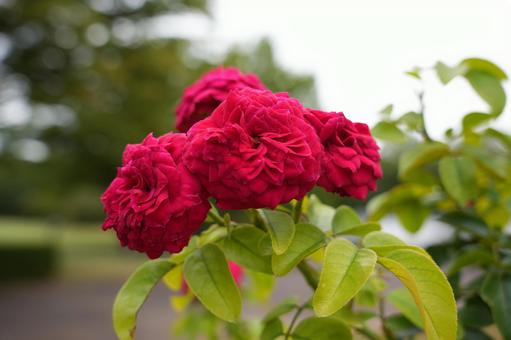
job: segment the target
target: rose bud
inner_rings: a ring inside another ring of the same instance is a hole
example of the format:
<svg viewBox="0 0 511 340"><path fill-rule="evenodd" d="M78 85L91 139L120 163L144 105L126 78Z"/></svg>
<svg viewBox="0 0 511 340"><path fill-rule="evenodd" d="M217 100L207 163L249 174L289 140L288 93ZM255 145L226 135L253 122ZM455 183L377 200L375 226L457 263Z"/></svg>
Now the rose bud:
<svg viewBox="0 0 511 340"><path fill-rule="evenodd" d="M243 74L236 68L232 67L224 68L221 67L210 71L204 75L192 85L185 89L182 99L176 109L176 126L179 131L186 132L194 124L210 115L227 96L230 90L248 87L256 89L267 89L255 74Z"/></svg>
<svg viewBox="0 0 511 340"><path fill-rule="evenodd" d="M195 124L188 133L189 141L184 157L184 162L191 172L197 176L210 195L216 199L219 207L225 209L264 208L274 208L279 204L286 203L293 199L301 199L315 184L319 176L322 147L314 130L303 118L304 109L298 100L291 98L286 94L274 94L268 91L246 88L232 91L224 102L215 110L211 116Z"/></svg>
<svg viewBox="0 0 511 340"><path fill-rule="evenodd" d="M348 196L360 199L365 199L370 191L376 190L376 180L382 177L379 148L370 133L368 126L362 123L353 123L340 112L325 112L317 110L308 110L305 117L315 129L324 148L324 152L321 164L321 175L317 184L330 192L335 192L343 196Z"/></svg>
<svg viewBox="0 0 511 340"><path fill-rule="evenodd" d="M178 252L187 245L191 236L200 226L206 217L210 205L200 184L189 172L180 160L186 139L185 134L174 134L170 133L156 139L151 133L139 144L131 144L126 147L123 156L123 164L118 169L116 177L101 197L101 201L107 216L103 226L104 231L113 227L122 245L131 249L146 253L149 258L157 258L165 251L172 253Z"/></svg>

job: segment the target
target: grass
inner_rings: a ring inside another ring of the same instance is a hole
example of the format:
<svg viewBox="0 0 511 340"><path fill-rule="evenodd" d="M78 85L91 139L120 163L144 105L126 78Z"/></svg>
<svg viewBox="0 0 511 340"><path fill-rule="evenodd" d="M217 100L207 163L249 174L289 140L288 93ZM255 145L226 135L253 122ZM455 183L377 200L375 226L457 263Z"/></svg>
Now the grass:
<svg viewBox="0 0 511 340"><path fill-rule="evenodd" d="M142 254L138 254L121 247L113 231L102 231L100 223L70 223L66 222L52 223L48 220L10 217L0 217L0 247L9 247L33 245L46 245L53 246L57 250L58 266L58 277L69 279L97 279L124 276L133 271L136 266L143 262L147 258Z"/></svg>

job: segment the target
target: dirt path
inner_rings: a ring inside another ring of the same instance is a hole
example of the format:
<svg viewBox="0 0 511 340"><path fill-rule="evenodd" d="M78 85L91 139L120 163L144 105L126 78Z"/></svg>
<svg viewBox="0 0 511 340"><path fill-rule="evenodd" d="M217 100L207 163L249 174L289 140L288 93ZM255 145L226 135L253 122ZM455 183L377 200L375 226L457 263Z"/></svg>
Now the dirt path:
<svg viewBox="0 0 511 340"><path fill-rule="evenodd" d="M51 281L13 284L6 286L0 286L0 340L87 340L94 339L101 340L116 339L111 324L111 306L118 289L122 283L122 279L99 282L75 281ZM137 340L152 340L169 339L169 329L173 315L168 301L169 291L160 284L153 292L141 311L137 328ZM279 301L284 297L292 295L299 297L310 293L298 274L293 274L280 280L269 307ZM261 310L256 314L261 314L265 312Z"/></svg>

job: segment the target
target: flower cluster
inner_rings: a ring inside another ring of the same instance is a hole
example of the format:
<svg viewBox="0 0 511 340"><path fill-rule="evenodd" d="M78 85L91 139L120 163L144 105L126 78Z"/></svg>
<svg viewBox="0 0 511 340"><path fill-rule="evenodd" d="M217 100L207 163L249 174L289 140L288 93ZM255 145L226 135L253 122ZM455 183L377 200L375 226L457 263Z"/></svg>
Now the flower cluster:
<svg viewBox="0 0 511 340"><path fill-rule="evenodd" d="M158 138L149 135L139 144L127 146L117 176L101 197L107 217L102 228L115 230L122 245L147 254L151 258L159 257L165 251L172 253L179 252L204 220L210 207L208 197L214 198L218 206L225 209L272 208L295 199L301 199L316 185L341 195L364 199L370 191L376 190L376 180L382 177L378 148L366 124L352 122L341 113L330 113L306 108L297 100L284 93L274 93L268 90L255 75L247 75L234 68L221 68L210 72L186 90L177 110L177 129L186 133L169 133Z"/></svg>

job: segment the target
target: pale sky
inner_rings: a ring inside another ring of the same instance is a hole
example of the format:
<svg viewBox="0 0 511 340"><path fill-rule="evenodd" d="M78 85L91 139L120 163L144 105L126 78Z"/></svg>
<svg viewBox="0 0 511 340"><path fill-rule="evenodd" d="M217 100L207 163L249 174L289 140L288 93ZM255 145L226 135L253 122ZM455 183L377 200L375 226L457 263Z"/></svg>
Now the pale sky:
<svg viewBox="0 0 511 340"><path fill-rule="evenodd" d="M220 49L233 43L246 44L253 43L263 37L269 37L275 48L277 60L287 69L312 73L316 80L319 99L322 109L343 111L352 119L373 124L378 118L376 112L388 103L394 103L398 113L417 108L414 92L420 87L418 82L402 73L416 65L427 67L432 66L438 59L452 65L467 57L480 57L490 59L502 67L507 73L511 75L511 0L430 0L426 1L410 0L316 0L312 1L292 0L215 0L212 5L214 21L206 34L208 44ZM431 71L426 80L427 123L432 135L440 137L447 127L459 122L462 114L470 111L483 110L487 107L461 78L445 87L439 84ZM511 110L509 104L498 125L511 131ZM506 85L507 94L511 94L509 81Z"/></svg>
<svg viewBox="0 0 511 340"><path fill-rule="evenodd" d="M400 114L418 107L415 94L422 86L403 72L415 66L432 67L439 59L452 66L467 56L491 59L511 76L511 0L269 0L211 0L212 21L202 14L166 15L144 22L145 33L154 37L179 37L188 38L195 42L190 53L216 60L233 45L253 45L263 38L270 38L279 64L289 70L308 73L315 77L321 110L342 111L351 119L373 125L378 119L377 112L389 103L395 104L395 111ZM459 128L463 114L475 111L487 111L486 105L462 78L443 87L431 70L425 76L426 125L431 136L439 138L448 127ZM18 100L0 112L0 123L21 124L30 118L28 103ZM505 112L494 125L511 132L511 105L507 105ZM6 49L6 39L0 35L0 60ZM511 85L509 81L505 84L507 94L511 96Z"/></svg>

